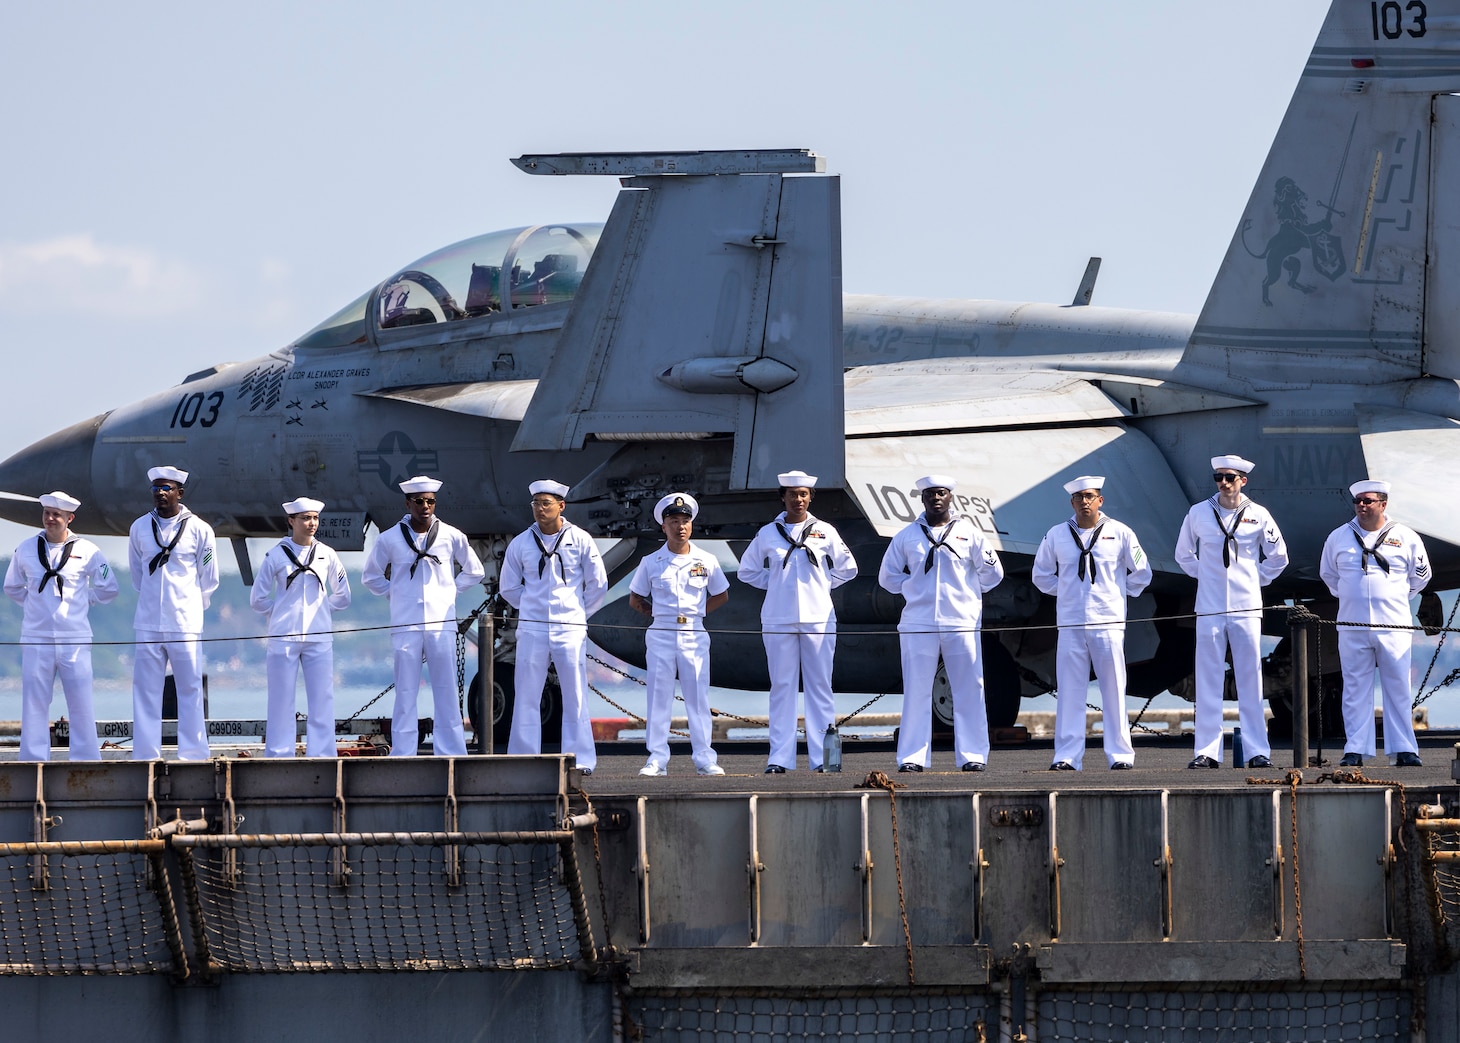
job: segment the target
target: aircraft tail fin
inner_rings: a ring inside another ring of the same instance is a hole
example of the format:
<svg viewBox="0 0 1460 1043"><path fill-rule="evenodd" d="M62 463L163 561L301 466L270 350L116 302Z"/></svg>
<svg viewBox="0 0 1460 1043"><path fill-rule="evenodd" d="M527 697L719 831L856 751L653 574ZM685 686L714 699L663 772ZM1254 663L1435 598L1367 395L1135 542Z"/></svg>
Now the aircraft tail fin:
<svg viewBox="0 0 1460 1043"><path fill-rule="evenodd" d="M729 489L774 488L777 473L797 466L816 474L829 486L841 486L845 469L842 381L825 377L842 371L839 179L832 177L789 177L765 172L765 161L705 166L700 153L669 166L691 176L629 176L615 204L554 352L514 440L513 451L579 449L590 436L603 440L650 440L734 435ZM635 173L629 157L614 156L576 165L583 172Z"/></svg>
<svg viewBox="0 0 1460 1043"><path fill-rule="evenodd" d="M1424 373L1460 377L1460 249L1460 200L1440 190L1460 173L1460 100L1446 95L1460 90L1460 0L1416 0L1412 3L1334 0L1186 349L1183 363L1257 381L1370 383L1411 378Z"/></svg>

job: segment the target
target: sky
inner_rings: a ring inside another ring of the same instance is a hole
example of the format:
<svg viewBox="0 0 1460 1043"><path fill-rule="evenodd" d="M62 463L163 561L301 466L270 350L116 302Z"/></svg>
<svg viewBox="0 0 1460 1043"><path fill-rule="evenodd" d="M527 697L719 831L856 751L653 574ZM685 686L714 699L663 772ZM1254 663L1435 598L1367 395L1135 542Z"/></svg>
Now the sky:
<svg viewBox="0 0 1460 1043"><path fill-rule="evenodd" d="M1200 309L1326 10L1323 0L1238 0L1206 5L1159 0L931 3L779 2L504 5L479 3L109 3L81 1L9 8L0 42L0 96L7 98L5 163L0 163L0 346L10 393L0 417L0 459L53 431L161 389L216 362L246 360L282 346L419 255L485 231L550 221L604 220L618 186L612 179L528 177L508 162L524 152L810 147L842 178L843 288L854 293L1068 302L1091 254L1104 257L1094 304L1194 313ZM0 542L10 548L25 531L5 524Z"/></svg>

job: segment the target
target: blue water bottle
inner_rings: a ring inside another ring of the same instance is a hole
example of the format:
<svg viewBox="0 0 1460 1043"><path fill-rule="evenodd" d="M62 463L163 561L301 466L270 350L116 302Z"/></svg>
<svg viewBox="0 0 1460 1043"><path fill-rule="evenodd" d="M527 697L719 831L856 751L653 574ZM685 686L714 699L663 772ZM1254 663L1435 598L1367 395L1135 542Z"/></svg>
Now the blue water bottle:
<svg viewBox="0 0 1460 1043"><path fill-rule="evenodd" d="M1242 735L1240 726L1236 726L1233 730L1232 742L1233 758L1233 767L1240 769L1245 766L1245 760L1243 746Z"/></svg>

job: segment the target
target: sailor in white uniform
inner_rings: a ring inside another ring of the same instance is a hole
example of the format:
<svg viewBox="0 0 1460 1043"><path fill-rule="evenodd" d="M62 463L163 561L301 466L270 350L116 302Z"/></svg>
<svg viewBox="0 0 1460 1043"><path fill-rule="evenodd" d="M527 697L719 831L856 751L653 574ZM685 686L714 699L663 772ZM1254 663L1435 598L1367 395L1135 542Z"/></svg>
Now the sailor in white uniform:
<svg viewBox="0 0 1460 1043"><path fill-rule="evenodd" d="M467 755L456 681L457 593L483 582L485 571L463 532L435 518L437 494L443 482L427 476L416 476L398 484L406 499L407 513L396 526L382 529L368 556L361 577L363 585L377 596L389 595L395 700L392 717L391 756L415 756L418 746L418 701L423 653L430 677L434 706L432 745L434 755L458 757Z"/></svg>
<svg viewBox="0 0 1460 1043"><path fill-rule="evenodd" d="M728 601L728 582L715 556L691 544L692 524L698 513L698 503L690 494L671 493L658 501L653 514L666 536L666 545L643 558L630 581L630 607L654 620L646 632L647 676L646 743L649 755L641 776L666 776L670 753L668 738L676 674L681 684L697 774L709 776L724 775L711 744L711 717L708 694L710 637L704 628L704 617Z"/></svg>
<svg viewBox="0 0 1460 1043"><path fill-rule="evenodd" d="M1272 582L1287 566L1289 559L1283 535L1267 510L1243 494L1254 463L1234 454L1211 458L1217 494L1192 506L1183 522L1174 554L1180 568L1198 581L1196 602L1195 715L1195 755L1189 768L1220 768L1223 757L1222 703L1229 645L1248 769L1272 767L1264 713L1261 657L1262 587Z"/></svg>
<svg viewBox="0 0 1460 1043"><path fill-rule="evenodd" d="M534 524L511 541L503 558L500 593L519 614L514 682L514 711L508 753L537 755L541 752L541 698L550 662L556 669L562 700L562 752L575 755L577 767L590 776L596 765L596 752L587 705L586 646L588 617L599 609L609 588L604 564L593 538L562 516L569 487L548 478L529 484Z"/></svg>
<svg viewBox="0 0 1460 1043"><path fill-rule="evenodd" d="M70 726L70 761L101 759L92 695L90 605L110 603L118 594L118 579L95 543L72 534L69 527L81 502L63 491L56 491L40 497L43 531L16 547L4 579L4 592L22 608L22 695L20 761L45 761L50 759L49 711L57 677L62 683Z"/></svg>
<svg viewBox="0 0 1460 1043"><path fill-rule="evenodd" d="M1124 642L1127 597L1137 597L1151 581L1152 569L1132 529L1102 513L1104 476L1081 476L1064 485L1075 511L1072 517L1047 531L1035 556L1031 579L1038 589L1057 598L1058 648L1055 752L1051 770L1081 770L1086 737L1085 707L1092 666L1101 692L1105 752L1110 769L1132 769L1134 760L1125 705L1126 669Z"/></svg>
<svg viewBox="0 0 1460 1043"><path fill-rule="evenodd" d="M180 760L206 760L210 756L203 707L201 637L204 613L219 582L214 530L181 503L189 473L168 465L149 469L154 510L132 523L129 540L129 562L132 584L138 595L134 624L137 639L133 674L133 759L148 760L161 758L161 711L166 668L170 664L176 687L178 722L177 745Z"/></svg>
<svg viewBox="0 0 1460 1043"><path fill-rule="evenodd" d="M1333 531L1326 539L1320 559L1320 576L1339 601L1338 620L1360 624L1381 624L1405 628L1412 624L1410 600L1428 584L1431 573L1424 544L1413 530L1387 517L1389 483L1367 480L1350 486L1356 517ZM1356 767L1376 752L1373 688L1376 669L1383 695L1385 748L1392 764L1405 767L1422 766L1413 729L1410 674L1412 633L1409 629L1371 629L1362 625L1338 627L1339 651L1343 675L1343 712L1346 740L1341 766Z"/></svg>
<svg viewBox="0 0 1460 1043"><path fill-rule="evenodd" d="M761 528L739 560L738 579L766 592L761 618L770 679L769 706L770 753L765 774L777 774L796 769L796 696L799 681L805 690L805 724L809 766L814 772L821 769L824 735L835 722L832 676L837 624L829 592L857 576L857 563L834 527L808 513L818 478L797 470L778 475L784 509L773 522Z"/></svg>
<svg viewBox="0 0 1460 1043"><path fill-rule="evenodd" d="M956 479L945 475L927 475L915 481L925 512L893 538L882 559L878 584L906 600L899 623L904 696L897 752L899 771L921 771L930 766L933 682L941 654L953 694L955 761L963 771L984 771L990 748L985 701L980 629L983 594L998 584L1005 574L997 554L968 517L951 513Z"/></svg>
<svg viewBox="0 0 1460 1043"><path fill-rule="evenodd" d="M253 583L250 600L253 609L269 618L266 669L268 691L265 754L270 757L293 757L296 743L295 717L297 681L302 666L307 698L307 755L311 757L336 757L334 718L332 612L349 607L351 592L344 566L335 551L315 538L324 502L303 496L283 505L291 533L268 551Z"/></svg>

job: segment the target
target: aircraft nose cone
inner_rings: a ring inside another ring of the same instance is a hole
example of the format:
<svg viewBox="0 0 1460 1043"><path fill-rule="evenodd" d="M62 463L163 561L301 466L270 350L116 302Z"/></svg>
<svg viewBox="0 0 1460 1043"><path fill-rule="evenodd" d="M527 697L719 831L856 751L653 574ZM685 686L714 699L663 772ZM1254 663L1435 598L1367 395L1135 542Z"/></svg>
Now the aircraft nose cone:
<svg viewBox="0 0 1460 1043"><path fill-rule="evenodd" d="M50 435L11 456L0 464L0 491L33 497L57 490L65 491L86 504L92 494L91 463L98 430L108 414L101 414ZM32 502L0 498L0 517L24 525L38 524L39 507Z"/></svg>

